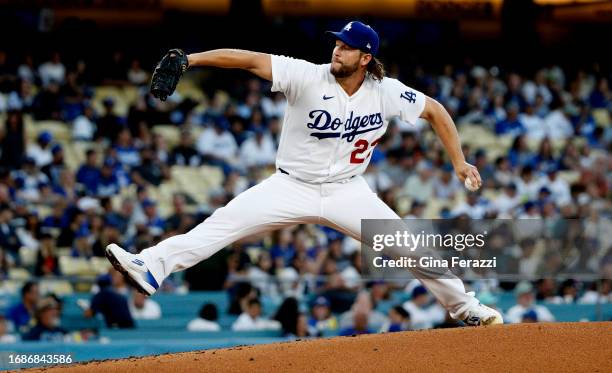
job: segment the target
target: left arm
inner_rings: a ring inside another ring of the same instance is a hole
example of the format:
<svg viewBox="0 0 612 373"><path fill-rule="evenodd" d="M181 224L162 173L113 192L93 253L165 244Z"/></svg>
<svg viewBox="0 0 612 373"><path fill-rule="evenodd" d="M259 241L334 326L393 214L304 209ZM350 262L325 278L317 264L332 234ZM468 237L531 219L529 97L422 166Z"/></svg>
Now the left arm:
<svg viewBox="0 0 612 373"><path fill-rule="evenodd" d="M473 185L481 186L481 179L478 170L472 165L467 163L463 154L458 133L454 123L452 119L444 107L437 101L427 96L425 102L425 107L420 117L428 121L432 126L434 130L442 142L449 155L455 171L461 182L464 182L466 178L470 178Z"/></svg>

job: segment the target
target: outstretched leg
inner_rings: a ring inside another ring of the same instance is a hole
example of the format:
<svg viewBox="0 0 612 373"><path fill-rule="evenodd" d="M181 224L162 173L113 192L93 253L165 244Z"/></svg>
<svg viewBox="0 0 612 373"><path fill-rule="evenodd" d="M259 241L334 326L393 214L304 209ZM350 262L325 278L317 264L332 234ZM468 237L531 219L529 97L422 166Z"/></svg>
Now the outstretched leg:
<svg viewBox="0 0 612 373"><path fill-rule="evenodd" d="M275 174L267 179L237 196L224 207L217 210L206 220L188 232L168 238L136 255L129 254L116 245L108 245L107 255L117 270L123 273L127 280L142 292L151 295L166 277L174 272L186 269L208 258L231 243L247 236L258 234L298 223L318 223L320 199L317 186L298 182L284 174Z"/></svg>
<svg viewBox="0 0 612 373"><path fill-rule="evenodd" d="M344 232L357 240L361 240L361 219L401 219L398 215L390 208L372 191L362 177L355 177L344 184L339 183L329 184L322 200L322 216L324 223ZM494 310L494 315L481 307L477 299L466 292L463 282L458 278L447 273L443 276L433 276L429 270L422 268L410 268L412 272L449 312L453 318L463 320L469 323L478 324L501 323L501 315ZM478 320L470 317L475 317L478 312Z"/></svg>

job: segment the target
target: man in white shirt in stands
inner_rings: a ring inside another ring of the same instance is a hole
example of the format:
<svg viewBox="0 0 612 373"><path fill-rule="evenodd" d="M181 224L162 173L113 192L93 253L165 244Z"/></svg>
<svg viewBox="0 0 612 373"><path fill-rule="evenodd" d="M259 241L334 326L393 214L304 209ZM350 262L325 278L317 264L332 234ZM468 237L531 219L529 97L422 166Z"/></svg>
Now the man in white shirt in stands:
<svg viewBox="0 0 612 373"><path fill-rule="evenodd" d="M202 306L199 313L199 317L190 321L187 326L187 331L221 331L220 325L216 321L218 318L218 313L217 309L215 305L211 303L207 303Z"/></svg>
<svg viewBox="0 0 612 373"><path fill-rule="evenodd" d="M232 134L228 131L229 125L224 118L216 118L212 127L213 128L206 128L201 134L196 143L196 148L200 154L214 162L219 161L224 162L230 165L235 163L238 150L237 144Z"/></svg>
<svg viewBox="0 0 612 373"><path fill-rule="evenodd" d="M530 282L525 281L518 283L514 291L517 297L517 304L509 309L504 319L511 323L518 323L522 322L523 316L527 311L534 311L537 316L537 321L544 322L553 322L555 319L551 312L544 306L535 304L534 300L533 287Z"/></svg>
<svg viewBox="0 0 612 373"><path fill-rule="evenodd" d="M240 158L241 164L247 167L272 165L275 163L276 155L275 145L270 135L266 134L263 128L258 127L254 129L254 135L244 141L240 148Z"/></svg>
<svg viewBox="0 0 612 373"><path fill-rule="evenodd" d="M237 331L262 330L278 330L282 327L278 321L266 319L261 316L261 302L257 299L252 299L248 302L246 311L244 311L232 325L232 330Z"/></svg>
<svg viewBox="0 0 612 373"><path fill-rule="evenodd" d="M64 83L66 71L65 67L61 61L60 55L58 52L54 52L50 61L48 61L40 65L38 71L42 82L44 87L47 87L50 83L54 82L60 85Z"/></svg>
<svg viewBox="0 0 612 373"><path fill-rule="evenodd" d="M137 320L153 320L160 319L162 315L161 308L158 303L151 299L146 297L141 293L137 291L132 291L132 296L130 300L129 305L130 312L133 318Z"/></svg>

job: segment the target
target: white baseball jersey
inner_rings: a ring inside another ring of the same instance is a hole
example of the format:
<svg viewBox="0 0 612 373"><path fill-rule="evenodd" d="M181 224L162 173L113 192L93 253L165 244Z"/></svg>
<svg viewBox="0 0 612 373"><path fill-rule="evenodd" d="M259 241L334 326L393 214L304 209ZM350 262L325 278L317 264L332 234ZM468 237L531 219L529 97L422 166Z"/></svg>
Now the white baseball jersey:
<svg viewBox="0 0 612 373"><path fill-rule="evenodd" d="M273 55L271 59L272 63L272 91L284 93L289 103L285 113L277 156L276 166L288 172L293 176L302 180L315 183L340 181L363 173L368 165L372 151L386 130L389 119L398 116L402 120L414 125L425 107L425 95L418 91L408 87L396 79L384 78L381 83L368 76L357 91L350 97L338 83L330 71L330 64L317 65L303 60Z"/></svg>

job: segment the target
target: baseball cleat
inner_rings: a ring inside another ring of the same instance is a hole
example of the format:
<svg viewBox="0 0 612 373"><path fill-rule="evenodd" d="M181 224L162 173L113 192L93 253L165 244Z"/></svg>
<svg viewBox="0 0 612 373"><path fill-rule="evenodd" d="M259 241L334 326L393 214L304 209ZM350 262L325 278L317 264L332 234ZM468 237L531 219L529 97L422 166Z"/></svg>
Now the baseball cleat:
<svg viewBox="0 0 612 373"><path fill-rule="evenodd" d="M106 256L115 269L120 272L128 283L144 295L151 296L160 286L152 274L148 269L145 263L135 255L127 252L119 246L115 244L109 244L105 249Z"/></svg>
<svg viewBox="0 0 612 373"><path fill-rule="evenodd" d="M503 319L501 314L497 311L487 306L478 303L474 308L468 311L468 316L462 321L466 324L472 326L479 326L499 324L503 324Z"/></svg>

